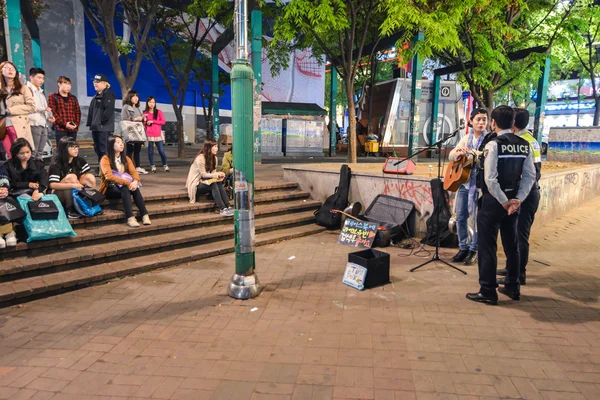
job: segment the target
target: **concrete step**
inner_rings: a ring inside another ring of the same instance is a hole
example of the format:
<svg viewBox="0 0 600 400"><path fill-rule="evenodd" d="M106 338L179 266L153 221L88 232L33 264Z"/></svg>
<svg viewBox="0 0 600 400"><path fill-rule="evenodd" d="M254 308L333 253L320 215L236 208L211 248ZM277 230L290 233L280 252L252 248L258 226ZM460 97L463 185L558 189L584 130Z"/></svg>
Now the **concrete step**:
<svg viewBox="0 0 600 400"><path fill-rule="evenodd" d="M153 220L158 218L167 217L177 214L202 211L207 212L215 211L217 208L214 201L202 201L191 204L187 200L179 199L175 199L170 201L158 202L154 204L148 204L147 209L149 214ZM279 191L256 194L254 200L255 204L268 203L298 199L309 199L310 193L299 190L293 191ZM75 230L80 225L95 224L124 220L125 216L124 212L118 209L112 209L106 208L103 214L98 216L70 221ZM117 203L117 207L121 206Z"/></svg>
<svg viewBox="0 0 600 400"><path fill-rule="evenodd" d="M123 223L98 225L93 224L81 225L76 227L77 236L27 243L19 242L16 247L10 247L0 251L0 260L9 262L13 258L17 256L24 256L47 255L87 245L91 242L95 244L105 243L116 240L121 240L133 237L145 237L174 230L183 230L201 226L205 227L229 223L231 218L221 216L217 213L197 212L198 213L168 215L163 218L153 219L151 226L142 226L136 229L130 228ZM255 208L255 216L259 219L264 216L283 214L306 211L315 210L320 206L320 202L308 199L309 200L293 200L283 201L272 204L258 204Z"/></svg>
<svg viewBox="0 0 600 400"><path fill-rule="evenodd" d="M230 218L222 225L208 227L200 225L187 230L159 231L150 236L144 237L133 236L129 238L111 237L112 242L96 244L95 241L82 246L54 250L35 257L24 255L11 258L0 266L0 281L11 281L42 274L49 274L59 271L73 269L114 260L129 258L139 253L148 254L154 254L166 251L170 252L183 248L200 244L213 242L233 237L234 233L233 219ZM313 210L283 215L267 216L256 220L255 227L256 232L264 232L276 229L287 229L294 226L310 224L314 222Z"/></svg>
<svg viewBox="0 0 600 400"><path fill-rule="evenodd" d="M183 187L179 190L171 191L167 194L156 195L152 195L144 196L144 199L147 204L159 201L168 200L183 200L188 201L188 197L187 190ZM271 192L278 191L291 191L298 188L298 184L294 182L284 182L280 183L272 183L272 184L256 186L255 189L255 195ZM144 189L142 188L142 194Z"/></svg>
<svg viewBox="0 0 600 400"><path fill-rule="evenodd" d="M0 283L0 305L5 306L21 302L28 301L58 293L125 276L132 275L155 269L168 267L232 252L234 251L234 244L231 236L211 243L191 245L180 250L168 251L157 254L146 254L91 266L7 282ZM258 234L256 240L256 246L260 246L309 235L324 231L324 228L311 224L289 228L283 231L266 232ZM231 269L233 274L234 269L232 264Z"/></svg>

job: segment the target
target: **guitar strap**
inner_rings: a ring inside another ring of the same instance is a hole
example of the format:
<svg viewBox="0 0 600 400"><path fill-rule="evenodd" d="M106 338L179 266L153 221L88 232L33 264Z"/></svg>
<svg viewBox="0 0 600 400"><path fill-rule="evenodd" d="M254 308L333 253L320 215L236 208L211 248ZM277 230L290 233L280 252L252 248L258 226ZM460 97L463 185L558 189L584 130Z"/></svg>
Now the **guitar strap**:
<svg viewBox="0 0 600 400"><path fill-rule="evenodd" d="M473 165L469 179L468 184L469 191L468 198L468 211L469 215L472 215L476 208L476 203L478 195L478 191L476 186L476 177L478 173L479 167L478 163L474 159ZM484 131L479 137L475 146L473 146L474 139L474 135L471 129L468 139L467 143L467 147L472 150L478 150L483 142L486 132Z"/></svg>

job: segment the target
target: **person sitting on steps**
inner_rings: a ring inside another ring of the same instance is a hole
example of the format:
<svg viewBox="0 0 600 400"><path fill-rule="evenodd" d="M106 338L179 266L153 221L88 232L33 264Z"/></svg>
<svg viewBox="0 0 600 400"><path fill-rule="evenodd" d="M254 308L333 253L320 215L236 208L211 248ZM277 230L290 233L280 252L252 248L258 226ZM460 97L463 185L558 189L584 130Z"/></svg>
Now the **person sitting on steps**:
<svg viewBox="0 0 600 400"><path fill-rule="evenodd" d="M231 192L233 185L234 168L233 167L233 147L231 147L230 150L223 155L223 160L222 165L220 171L226 175L225 180L225 188L228 194Z"/></svg>
<svg viewBox="0 0 600 400"><path fill-rule="evenodd" d="M82 217L74 210L73 197L73 189L81 189L85 186L92 188L96 187L96 177L91 173L91 169L86 160L79 156L79 145L73 137L68 136L64 136L58 141L57 150L52 163L49 168L49 186L59 198L67 213L68 218L75 219Z"/></svg>
<svg viewBox="0 0 600 400"><path fill-rule="evenodd" d="M10 183L6 169L6 156L0 143L0 199L4 199L8 197L10 189ZM11 247L16 246L17 242L16 235L13 228L13 224L9 222L4 224L0 223L0 250L8 246Z"/></svg>
<svg viewBox="0 0 600 400"><path fill-rule="evenodd" d="M187 177L186 186L190 203L195 203L199 195L211 193L213 198L220 209L220 214L224 216L233 216L233 210L230 206L227 194L223 186L223 182L226 174L218 169L218 157L217 159L218 146L216 142L212 140L207 140L204 144L202 149L193 160Z"/></svg>
<svg viewBox="0 0 600 400"><path fill-rule="evenodd" d="M107 143L107 154L101 159L100 166L102 174L102 179L99 191L104 194L110 199L121 199L122 201L127 220L127 225L131 227L140 227L134 215L132 205L131 198L132 196L141 216L144 225L151 225L150 218L146 209L143 197L139 188L140 182L140 177L131 159L125 155L125 145L122 139L116 136L109 136Z"/></svg>

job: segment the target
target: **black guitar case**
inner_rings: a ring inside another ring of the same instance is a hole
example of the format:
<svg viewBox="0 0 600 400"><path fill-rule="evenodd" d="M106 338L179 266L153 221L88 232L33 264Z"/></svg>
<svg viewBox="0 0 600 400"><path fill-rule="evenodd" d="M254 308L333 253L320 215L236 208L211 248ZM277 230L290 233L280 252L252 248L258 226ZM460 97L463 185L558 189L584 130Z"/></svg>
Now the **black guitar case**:
<svg viewBox="0 0 600 400"><path fill-rule="evenodd" d="M345 163L340 170L340 178L338 187L336 187L334 194L328 197L321 207L315 212L315 219L317 224L330 229L339 229L341 225L342 214L338 213L332 213L331 210L336 210L343 211L348 205L348 200L351 175L351 170Z"/></svg>
<svg viewBox="0 0 600 400"><path fill-rule="evenodd" d="M427 230L426 236L420 242L432 246L436 246L437 234L439 229L440 247L454 248L458 246L458 237L449 230L448 225L451 214L449 206L449 201L447 192L443 188L443 182L439 179L432 179L431 184L432 194L434 206L434 210L432 214L426 222ZM438 213L439 215L439 226L438 223Z"/></svg>

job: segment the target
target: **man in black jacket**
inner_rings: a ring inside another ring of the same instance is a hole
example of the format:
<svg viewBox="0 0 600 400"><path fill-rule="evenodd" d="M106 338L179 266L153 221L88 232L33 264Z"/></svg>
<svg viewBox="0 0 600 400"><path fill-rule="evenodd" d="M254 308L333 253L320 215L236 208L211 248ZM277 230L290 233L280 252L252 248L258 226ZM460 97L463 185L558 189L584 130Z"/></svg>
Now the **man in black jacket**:
<svg viewBox="0 0 600 400"><path fill-rule="evenodd" d="M110 88L106 75L98 74L94 76L93 84L97 93L92 100L90 106L86 125L91 128L94 144L94 149L99 161L106 153L107 139L109 135L114 132L115 116L115 94Z"/></svg>

